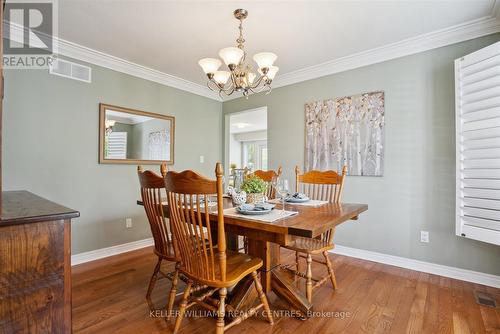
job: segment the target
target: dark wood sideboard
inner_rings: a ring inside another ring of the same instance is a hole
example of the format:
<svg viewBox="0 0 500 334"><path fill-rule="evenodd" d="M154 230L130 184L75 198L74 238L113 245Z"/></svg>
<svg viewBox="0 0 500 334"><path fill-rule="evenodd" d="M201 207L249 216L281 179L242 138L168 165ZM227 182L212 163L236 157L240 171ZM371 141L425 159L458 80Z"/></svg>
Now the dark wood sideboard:
<svg viewBox="0 0 500 334"><path fill-rule="evenodd" d="M57 204L26 191L7 191L2 194L2 210L0 216L0 333L71 333L71 232L71 219L79 217L79 212Z"/></svg>

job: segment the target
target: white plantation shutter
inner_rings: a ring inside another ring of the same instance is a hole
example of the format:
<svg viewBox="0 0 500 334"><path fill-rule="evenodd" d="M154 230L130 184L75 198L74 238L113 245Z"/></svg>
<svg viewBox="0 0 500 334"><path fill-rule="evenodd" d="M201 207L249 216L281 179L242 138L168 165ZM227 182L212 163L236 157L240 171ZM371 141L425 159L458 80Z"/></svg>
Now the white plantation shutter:
<svg viewBox="0 0 500 334"><path fill-rule="evenodd" d="M127 145L127 132L110 132L107 137L107 152L106 159L126 159Z"/></svg>
<svg viewBox="0 0 500 334"><path fill-rule="evenodd" d="M456 117L456 234L462 236L495 244L500 245L500 41L455 61Z"/></svg>

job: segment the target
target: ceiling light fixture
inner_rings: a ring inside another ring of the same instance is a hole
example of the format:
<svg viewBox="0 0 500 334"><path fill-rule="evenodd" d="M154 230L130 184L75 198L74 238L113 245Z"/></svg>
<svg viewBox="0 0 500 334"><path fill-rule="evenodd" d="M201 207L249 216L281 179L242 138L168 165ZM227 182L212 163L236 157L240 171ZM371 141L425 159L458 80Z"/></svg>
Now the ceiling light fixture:
<svg viewBox="0 0 500 334"><path fill-rule="evenodd" d="M218 71L222 63L219 59L213 58L203 58L198 63L202 68L208 78L207 86L212 90L218 92L222 98L222 93L228 96L236 92L242 92L247 99L250 93L257 93L266 90L266 94L271 93L271 83L279 69L278 67L273 65L277 58L276 54L269 52L263 52L256 54L253 58L258 66L257 74L253 71L252 66L246 63L246 53L244 50L244 43L242 22L249 15L246 9L236 9L234 13L235 18L239 20L239 36L237 40L237 47L228 47L220 50L219 55L230 71Z"/></svg>

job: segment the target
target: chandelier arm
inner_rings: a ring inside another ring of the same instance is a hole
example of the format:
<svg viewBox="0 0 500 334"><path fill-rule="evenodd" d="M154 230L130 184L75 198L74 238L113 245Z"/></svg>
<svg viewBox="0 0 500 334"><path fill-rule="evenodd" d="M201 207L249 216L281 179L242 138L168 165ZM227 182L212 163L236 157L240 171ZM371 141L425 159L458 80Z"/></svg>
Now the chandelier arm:
<svg viewBox="0 0 500 334"><path fill-rule="evenodd" d="M254 87L252 90L253 93L257 93L257 94L263 91L265 87L266 86L261 86L259 87Z"/></svg>
<svg viewBox="0 0 500 334"><path fill-rule="evenodd" d="M219 95L222 99L222 93L223 93L227 96L231 95L234 91L234 87L232 85L230 88L226 89L220 89L219 91Z"/></svg>
<svg viewBox="0 0 500 334"><path fill-rule="evenodd" d="M218 91L220 90L220 86L218 84L214 79L210 79L207 83L207 86L213 91ZM210 82L211 83L213 87L210 86Z"/></svg>
<svg viewBox="0 0 500 334"><path fill-rule="evenodd" d="M256 80L258 81L253 81L255 82L251 85L249 85L249 88L255 89L259 87L262 82L263 77L261 76Z"/></svg>
<svg viewBox="0 0 500 334"><path fill-rule="evenodd" d="M234 83L231 81L233 80L229 81L229 85L227 82L224 86L223 89L225 92L230 90L234 87ZM227 89L226 87L227 84Z"/></svg>
<svg viewBox="0 0 500 334"><path fill-rule="evenodd" d="M226 92L232 89L233 86L230 82L230 84L226 89L226 85L225 85L221 88L214 79L212 79L207 82L207 86L210 90L215 91L222 91ZM211 83L217 88L215 89L210 86L210 82Z"/></svg>
<svg viewBox="0 0 500 334"><path fill-rule="evenodd" d="M215 89L209 85L212 83L214 83L213 79L209 79L211 80L208 80L206 86L207 84L207 86L210 90L215 91L219 90L218 86L217 89Z"/></svg>
<svg viewBox="0 0 500 334"><path fill-rule="evenodd" d="M266 95L270 93L272 89L272 88L266 81L260 88L258 91L255 92L259 93L262 92L267 89Z"/></svg>
<svg viewBox="0 0 500 334"><path fill-rule="evenodd" d="M229 95L234 91L234 86L231 82L226 88L226 85L224 85L221 89L220 87L218 88L219 92L223 92L224 94Z"/></svg>

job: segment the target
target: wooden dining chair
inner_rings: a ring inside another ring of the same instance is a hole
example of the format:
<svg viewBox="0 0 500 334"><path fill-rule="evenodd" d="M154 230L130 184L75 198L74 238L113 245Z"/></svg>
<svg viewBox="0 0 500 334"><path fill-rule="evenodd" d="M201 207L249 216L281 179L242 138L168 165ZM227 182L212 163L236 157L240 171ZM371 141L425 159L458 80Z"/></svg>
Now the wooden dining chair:
<svg viewBox="0 0 500 334"><path fill-rule="evenodd" d="M295 270L291 271L296 275L306 279L306 296L309 302L312 302L312 290L322 285L330 278L333 288L337 289L337 284L333 268L330 260L328 256L328 251L334 248L333 239L336 228L332 228L322 234L316 238L310 238L297 236L293 236L290 244L283 247L295 252ZM295 169L296 175L296 192L300 192L304 193L310 198L316 200L328 201L330 203L339 203L343 188L345 178L347 171L347 166L343 167L341 175L334 171L320 171L314 170L301 174L298 165ZM312 278L312 261L325 265L329 274L319 278ZM306 272L300 272L299 263L299 258L306 258ZM322 254L324 259L316 259L311 256Z"/></svg>
<svg viewBox="0 0 500 334"><path fill-rule="evenodd" d="M165 178L165 184L173 232L176 240L178 254L181 259L180 272L188 278L187 286L184 292L174 328L174 333L178 332L185 313L188 308L197 303L211 311L217 313L216 334L221 333L251 316L263 307L266 312L268 320L273 325L273 321L266 296L263 292L261 284L257 275L257 270L264 264L260 258L254 258L244 254L226 250L226 238L223 211L223 168L221 164L217 163L215 172L217 180L211 180L189 170L178 173L174 172L168 172ZM252 276L257 293L260 299L260 304L234 317L230 323L225 323L225 310L237 311L225 303L227 288L236 284L248 275ZM217 195L217 221L210 221L210 212L215 212L215 208L209 208L208 196ZM208 286L208 291L197 297L190 297L193 283ZM207 239L203 238L203 226L207 228ZM213 294L218 291L219 300L212 298ZM217 236L212 235L212 227L216 231Z"/></svg>
<svg viewBox="0 0 500 334"><path fill-rule="evenodd" d="M172 283L167 305L167 315L171 314L176 294L179 275L179 270L180 260L175 254L170 224L164 213L162 202L166 198L165 186L163 177L149 170L143 171L142 167L138 165L138 175L140 183L142 199L154 241L154 252L158 259L151 278L146 295L146 299L150 308L154 308L151 299L151 294L160 275L171 280ZM161 270L161 265L163 261L175 262L175 271L166 273ZM167 173L166 164L162 164L161 169L162 175Z"/></svg>
<svg viewBox="0 0 500 334"><path fill-rule="evenodd" d="M272 181L274 177L280 177L282 173L282 167L280 166L276 171L272 170L257 170L250 174L258 177L265 181L267 184L266 196L270 199L274 199L276 196L276 191L272 185Z"/></svg>
<svg viewBox="0 0 500 334"><path fill-rule="evenodd" d="M269 199L276 199L276 191L272 185L272 181L274 177L280 177L282 173L282 168L280 165L276 171L272 170L257 170L250 174L250 173L245 177L257 176L263 180L267 183L267 187L265 195ZM248 253L248 237L243 236L243 248L239 248L240 252L242 250L246 253Z"/></svg>

